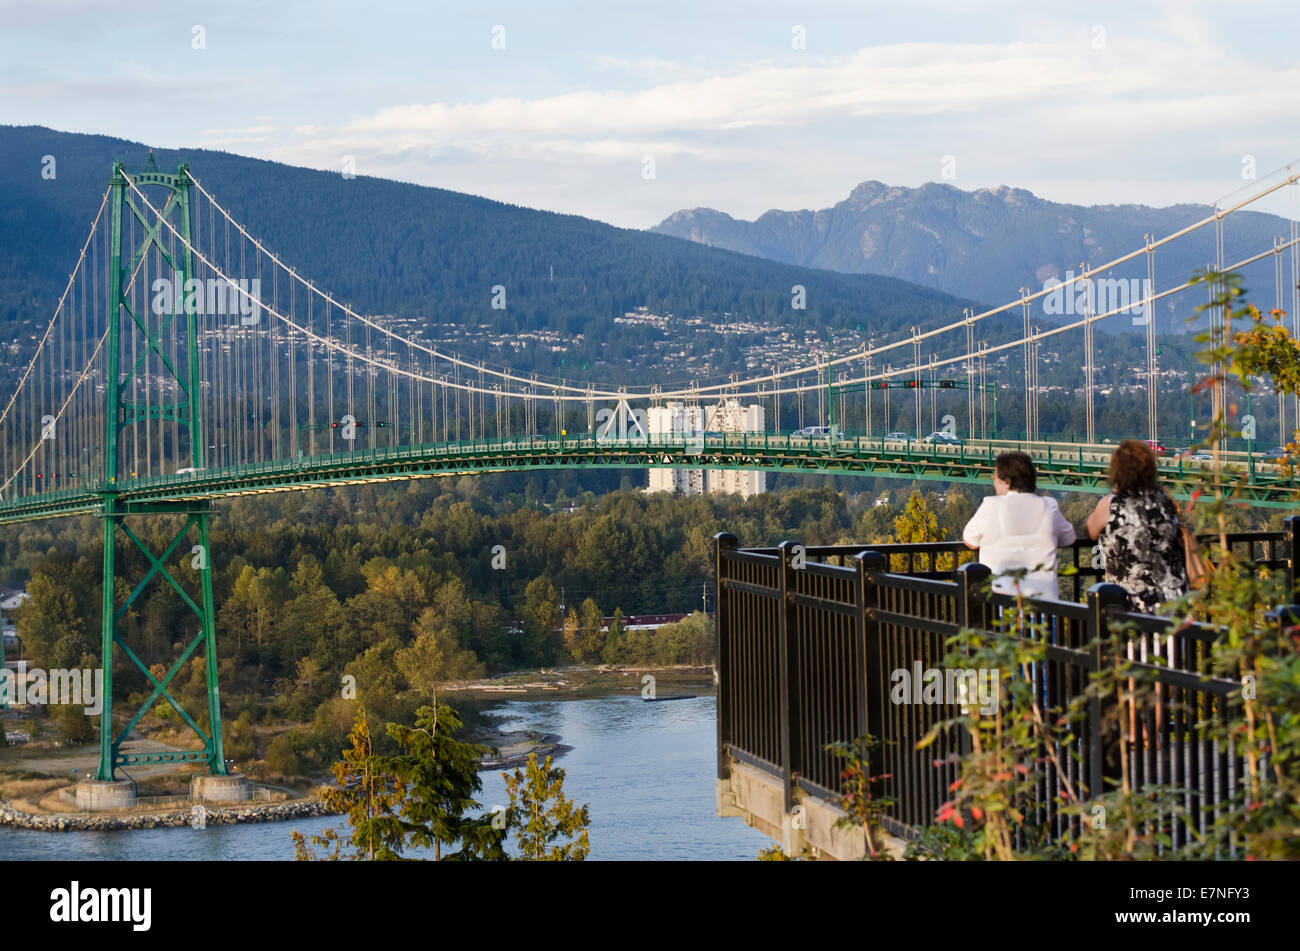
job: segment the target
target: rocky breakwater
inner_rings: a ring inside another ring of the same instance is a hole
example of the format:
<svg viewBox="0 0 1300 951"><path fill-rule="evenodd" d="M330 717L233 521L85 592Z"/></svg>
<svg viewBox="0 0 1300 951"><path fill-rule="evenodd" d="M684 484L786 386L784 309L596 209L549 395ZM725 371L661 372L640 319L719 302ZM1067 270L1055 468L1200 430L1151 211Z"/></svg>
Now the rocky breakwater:
<svg viewBox="0 0 1300 951"><path fill-rule="evenodd" d="M147 812L110 814L69 813L33 814L18 811L0 800L0 825L43 831L107 831L192 826L197 822L209 825L268 822L332 815L334 811L323 801L315 799L273 803L240 804L222 808L211 804L203 805L201 813L192 808L152 813Z"/></svg>

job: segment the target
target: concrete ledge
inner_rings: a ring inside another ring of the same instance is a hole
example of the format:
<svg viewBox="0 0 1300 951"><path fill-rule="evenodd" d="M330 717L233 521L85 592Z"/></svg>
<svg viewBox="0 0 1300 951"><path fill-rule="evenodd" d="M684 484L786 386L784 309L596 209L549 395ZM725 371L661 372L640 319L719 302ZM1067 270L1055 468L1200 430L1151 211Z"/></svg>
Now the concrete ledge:
<svg viewBox="0 0 1300 951"><path fill-rule="evenodd" d="M246 802L249 798L249 788L246 778L242 775L197 775L192 778L190 796L195 803L206 802Z"/></svg>
<svg viewBox="0 0 1300 951"><path fill-rule="evenodd" d="M77 808L86 811L109 811L133 808L136 801L136 784L132 781L114 781L82 780L76 784L75 799Z"/></svg>
<svg viewBox="0 0 1300 951"><path fill-rule="evenodd" d="M853 860L862 858L866 851L862 832L854 828L839 828L836 823L848 814L834 804L795 791L796 803L792 812L785 812L782 783L776 777L746 764L732 763L729 778L716 780L716 812L721 817L741 817L749 825L775 840L789 856L823 860ZM905 843L881 831L876 847L901 858Z"/></svg>

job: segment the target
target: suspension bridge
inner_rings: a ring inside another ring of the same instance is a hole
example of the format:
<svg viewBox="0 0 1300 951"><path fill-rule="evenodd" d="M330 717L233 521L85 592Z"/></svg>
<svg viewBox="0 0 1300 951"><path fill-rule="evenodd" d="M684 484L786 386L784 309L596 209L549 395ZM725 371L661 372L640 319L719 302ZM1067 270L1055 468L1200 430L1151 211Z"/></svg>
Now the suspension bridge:
<svg viewBox="0 0 1300 951"><path fill-rule="evenodd" d="M113 788L121 766L192 761L224 776L209 542L210 503L227 497L474 473L581 467L727 469L860 475L986 483L998 451L1020 447L1039 461L1042 487L1103 493L1111 445L1097 434L1098 401L1107 398L1092 357L1096 323L1116 315L1145 312L1147 416L1128 434L1158 441L1159 350L1152 310L1158 304L1191 310L1204 290L1186 274L1157 284L1155 268L1160 249L1205 228L1216 234L1216 271L1273 266L1277 308L1296 318L1300 213L1269 247L1226 255L1225 223L1278 194L1295 196L1300 170L1291 166L1173 235L1146 237L1142 248L994 308L844 353L724 381L630 387L552 379L468 359L382 316L362 314L299 273L245 228L183 164L176 171L157 169L151 154L145 168L116 165L63 293L0 409L0 524L71 515L96 515L103 523L102 663L106 679L97 783ZM164 676L156 676L126 643L120 620L154 576L176 590L196 616L195 634ZM1084 337L1084 430L1067 440L1039 433L1041 346L1071 333ZM169 702L200 739L202 750L128 754L121 745L155 702ZM1299 489L1290 472L1247 451L1225 454L1244 474L1243 496L1259 506L1294 507ZM141 670L154 689L140 709L116 728L111 687L115 654ZM168 691L174 675L200 649L207 662L208 710L196 720ZM657 431L647 423L652 410L673 405L713 408L716 431L680 422ZM1023 388L1025 429L1014 440L997 430L997 396L1013 387ZM121 538L144 553L150 569L122 592L115 551ZM1064 293L1081 304L1076 318L1039 326L1033 315L1050 295ZM1144 294L1116 299L1093 291L1136 267L1147 275ZM1163 476L1183 494L1200 475L1197 462L1163 459ZM761 404L772 431L755 432L725 423L742 404ZM928 410L930 429L964 424L963 439L921 442ZM1300 402L1278 397L1278 434L1300 417ZM172 541L155 551L138 522L164 524ZM803 425L810 418L831 423L824 433L783 435L782 423ZM913 437L888 431L910 401ZM985 333L1018 316L1022 333ZM121 802L116 794L88 794L86 803Z"/></svg>

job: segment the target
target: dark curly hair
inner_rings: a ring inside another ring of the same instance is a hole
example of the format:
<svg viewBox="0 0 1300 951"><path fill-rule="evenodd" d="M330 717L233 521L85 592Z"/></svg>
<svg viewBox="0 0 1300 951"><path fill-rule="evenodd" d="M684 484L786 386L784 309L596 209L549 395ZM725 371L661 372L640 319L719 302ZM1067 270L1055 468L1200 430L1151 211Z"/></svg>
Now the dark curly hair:
<svg viewBox="0 0 1300 951"><path fill-rule="evenodd" d="M1115 493L1132 493L1157 488L1157 459L1151 447L1144 442L1134 439L1126 439L1121 442L1112 454L1109 467L1109 480Z"/></svg>
<svg viewBox="0 0 1300 951"><path fill-rule="evenodd" d="M998 478L1009 484L1010 489L1020 492L1034 493L1036 489L1036 470L1030 456L1019 450L1000 453L996 460L995 471Z"/></svg>

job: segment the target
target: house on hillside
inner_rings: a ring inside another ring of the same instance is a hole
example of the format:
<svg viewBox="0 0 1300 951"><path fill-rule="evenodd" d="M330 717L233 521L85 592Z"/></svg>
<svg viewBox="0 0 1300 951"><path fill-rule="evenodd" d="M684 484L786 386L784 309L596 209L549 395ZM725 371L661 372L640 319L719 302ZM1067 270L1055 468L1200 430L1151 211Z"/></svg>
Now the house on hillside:
<svg viewBox="0 0 1300 951"><path fill-rule="evenodd" d="M26 601L31 598L27 592L25 586L13 585L0 585L0 615L7 617Z"/></svg>

